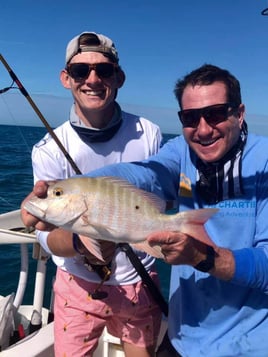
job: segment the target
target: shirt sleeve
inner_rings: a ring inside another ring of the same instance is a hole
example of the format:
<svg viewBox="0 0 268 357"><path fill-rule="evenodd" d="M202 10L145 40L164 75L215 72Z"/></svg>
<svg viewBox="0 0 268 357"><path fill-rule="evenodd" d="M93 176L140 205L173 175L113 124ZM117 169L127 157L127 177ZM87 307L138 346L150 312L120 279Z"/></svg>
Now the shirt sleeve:
<svg viewBox="0 0 268 357"><path fill-rule="evenodd" d="M119 177L125 179L139 188L154 193L166 201L177 200L179 179L179 170L180 166L178 160L179 156L174 154L177 150L172 150L173 145L165 144L156 155L150 157L149 159L138 162L113 164L91 172L85 175L91 177L106 176Z"/></svg>
<svg viewBox="0 0 268 357"><path fill-rule="evenodd" d="M246 248L234 251L233 252L235 260L235 273L231 281L233 283L243 286L259 289L268 295L268 259L263 249L259 248Z"/></svg>
<svg viewBox="0 0 268 357"><path fill-rule="evenodd" d="M55 178L59 179L63 178L63 169L66 166L64 161L62 161L60 155L57 155L57 151L55 151L54 154L43 148L38 148L34 147L32 151L32 164L33 168L34 182L35 182L41 179L44 180L55 180Z"/></svg>
<svg viewBox="0 0 268 357"><path fill-rule="evenodd" d="M260 159L256 161L257 168L254 169L251 179L251 186L255 187L256 210L253 219L255 224L252 241L252 247L241 248L233 251L235 262L235 272L231 282L243 286L258 289L267 294L268 294L268 227L267 223L268 209L268 183L267 179L268 169L268 165L265 150L261 149L257 157ZM245 234L249 235L250 230L245 227ZM264 162L264 166L259 166L259 165ZM253 166L251 161L251 166Z"/></svg>

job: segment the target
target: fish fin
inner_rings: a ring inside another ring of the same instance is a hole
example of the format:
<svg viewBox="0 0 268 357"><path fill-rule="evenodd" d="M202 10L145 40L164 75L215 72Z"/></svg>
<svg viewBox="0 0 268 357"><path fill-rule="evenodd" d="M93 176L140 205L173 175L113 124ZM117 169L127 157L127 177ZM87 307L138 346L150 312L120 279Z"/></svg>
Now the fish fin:
<svg viewBox="0 0 268 357"><path fill-rule="evenodd" d="M215 244L209 236L206 231L204 226L200 224L198 224L192 223L194 224L187 225L185 229L184 227L181 231L184 233L189 235L195 239L201 242L211 246L213 247L217 246Z"/></svg>
<svg viewBox="0 0 268 357"><path fill-rule="evenodd" d="M188 211L181 212L182 216L183 217L179 218L185 220L180 231L191 236L197 240L198 240L208 245L215 247L215 243L212 240L207 233L205 229L204 224L209 218L217 212L218 212L218 209L214 208L210 208L206 209L200 209Z"/></svg>
<svg viewBox="0 0 268 357"><path fill-rule="evenodd" d="M83 244L89 252L101 261L105 261L102 255L100 247L100 243L96 240L87 236L79 235L79 237Z"/></svg>
<svg viewBox="0 0 268 357"><path fill-rule="evenodd" d="M141 189L136 187L136 186L125 180L121 178L117 177L112 177L106 176L105 177L101 177L97 178L100 179L104 181L108 180L110 184L114 182L117 186L118 184L123 188L128 188L138 196L142 196L143 199L149 201L149 203L153 205L158 211L162 213L165 212L167 203L165 201L155 194Z"/></svg>
<svg viewBox="0 0 268 357"><path fill-rule="evenodd" d="M150 255L156 258L163 259L164 259L164 256L159 245L150 246L147 241L142 241L144 242L134 243L130 245L135 248L137 250L145 252Z"/></svg>

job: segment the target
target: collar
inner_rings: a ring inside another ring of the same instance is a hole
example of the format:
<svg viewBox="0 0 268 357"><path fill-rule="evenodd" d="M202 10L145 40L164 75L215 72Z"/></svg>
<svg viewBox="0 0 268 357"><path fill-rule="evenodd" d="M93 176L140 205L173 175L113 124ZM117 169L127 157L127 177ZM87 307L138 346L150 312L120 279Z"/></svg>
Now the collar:
<svg viewBox="0 0 268 357"><path fill-rule="evenodd" d="M242 154L247 138L247 125L244 121L241 131L239 139L237 143L222 159L217 162L209 163L204 162L198 158L197 161L197 174L196 189L199 197L208 204L215 204L223 200L231 199L241 197L244 192L242 182Z"/></svg>
<svg viewBox="0 0 268 357"><path fill-rule="evenodd" d="M73 103L70 114L70 123L72 127L83 141L87 144L98 142L105 142L111 139L117 132L121 126L122 122L122 113L119 104L115 101L115 112L111 120L108 125L104 128L100 129L96 128L90 128L85 125L78 116L75 112L75 107Z"/></svg>

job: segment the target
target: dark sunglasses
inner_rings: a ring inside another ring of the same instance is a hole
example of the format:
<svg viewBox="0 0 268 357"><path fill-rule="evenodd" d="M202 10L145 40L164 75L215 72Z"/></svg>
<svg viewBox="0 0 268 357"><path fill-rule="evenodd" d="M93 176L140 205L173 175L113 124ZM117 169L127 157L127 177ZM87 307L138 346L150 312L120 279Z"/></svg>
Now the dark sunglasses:
<svg viewBox="0 0 268 357"><path fill-rule="evenodd" d="M178 115L183 127L187 127L198 128L199 123L202 116L210 126L214 126L221 122L227 120L228 116L233 113L233 109L230 103L224 103L222 104L218 104L205 107L196 109L192 109L182 110L178 112Z"/></svg>
<svg viewBox="0 0 268 357"><path fill-rule="evenodd" d="M91 71L91 70L95 70L98 77L103 78L108 78L112 76L115 72L115 71L118 67L119 66L113 63L98 63L94 64L80 63L72 63L67 66L66 69L69 75L75 80L83 80L87 79Z"/></svg>

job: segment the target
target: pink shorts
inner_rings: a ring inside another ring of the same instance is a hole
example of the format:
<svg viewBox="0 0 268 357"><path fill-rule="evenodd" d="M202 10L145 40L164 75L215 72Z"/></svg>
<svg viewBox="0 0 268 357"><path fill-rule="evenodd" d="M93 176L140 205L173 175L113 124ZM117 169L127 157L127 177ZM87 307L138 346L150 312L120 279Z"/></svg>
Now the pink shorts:
<svg viewBox="0 0 268 357"><path fill-rule="evenodd" d="M54 309L55 317L55 357L84 356L91 356L93 352L97 347L99 338L102 333L106 325L108 332L126 342L132 344L142 347L155 345L157 340L160 328L162 313L157 303L153 299L148 291L142 282L130 285L113 286L104 284L101 290L107 292L108 296L101 300L93 300L89 294L94 291L98 284L91 283L58 269L56 280L54 285L55 297ZM158 284L158 279L156 273L150 273L153 280Z"/></svg>

